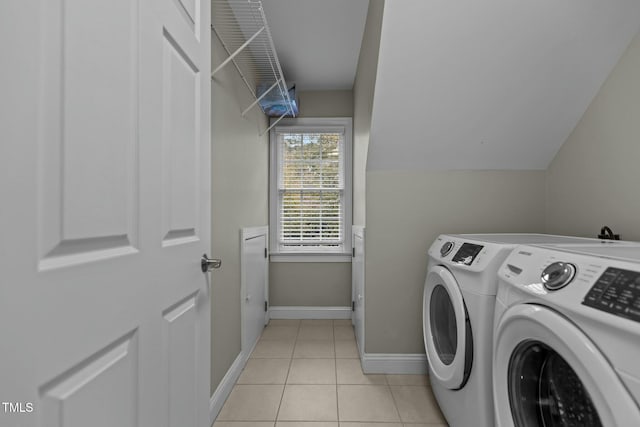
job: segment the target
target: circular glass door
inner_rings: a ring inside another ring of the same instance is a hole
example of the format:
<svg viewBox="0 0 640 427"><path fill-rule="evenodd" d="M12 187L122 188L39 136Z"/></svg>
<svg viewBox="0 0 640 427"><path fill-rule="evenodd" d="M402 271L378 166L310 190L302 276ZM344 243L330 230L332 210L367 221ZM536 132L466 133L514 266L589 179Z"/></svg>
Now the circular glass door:
<svg viewBox="0 0 640 427"><path fill-rule="evenodd" d="M440 285L436 285L431 294L429 309L429 313L431 325L431 333L433 337L433 342L435 350L440 360L446 365L450 365L453 361L456 354L458 340L457 333L457 325L455 312L449 295L444 286Z"/></svg>
<svg viewBox="0 0 640 427"><path fill-rule="evenodd" d="M453 275L445 267L437 266L430 269L425 284L423 303L423 322L425 346L430 369L433 376L446 387L454 390L462 388L466 383L470 373L473 356L473 346L470 322L460 289Z"/></svg>
<svg viewBox="0 0 640 427"><path fill-rule="evenodd" d="M512 354L508 369L509 399L515 427L601 427L602 423L588 391L572 367L557 352L547 345L535 340L528 340L519 344Z"/></svg>
<svg viewBox="0 0 640 427"><path fill-rule="evenodd" d="M561 427L636 426L629 420L640 420L640 409L608 360L589 337L569 320L552 309L536 304L517 304L501 312L497 311L497 323L494 336L493 361L493 389L496 424L520 427Z"/></svg>

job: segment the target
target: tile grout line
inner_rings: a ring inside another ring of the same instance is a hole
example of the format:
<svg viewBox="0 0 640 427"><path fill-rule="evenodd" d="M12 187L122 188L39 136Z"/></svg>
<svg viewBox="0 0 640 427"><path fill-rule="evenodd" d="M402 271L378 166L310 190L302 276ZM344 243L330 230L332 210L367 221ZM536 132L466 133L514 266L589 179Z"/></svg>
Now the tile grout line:
<svg viewBox="0 0 640 427"><path fill-rule="evenodd" d="M389 387L389 391L391 395L394 404L394 408L395 408L399 419L403 426L405 424L400 413L396 399L393 393L393 390L389 384L386 386ZM386 375L385 374L385 379L387 382L388 383L388 380L386 379Z"/></svg>
<svg viewBox="0 0 640 427"><path fill-rule="evenodd" d="M336 387L335 389L336 391L336 418L338 423L338 427L340 426L341 419L340 421L339 404L338 386L337 363L337 355L335 341L335 334L334 332L333 349L334 362ZM335 320L332 322L333 326L332 331L336 332L335 331Z"/></svg>
<svg viewBox="0 0 640 427"><path fill-rule="evenodd" d="M337 366L337 357L335 345L335 327L336 325L335 320L332 320L332 326L331 330L332 334L333 352L333 357L335 374L335 378L336 386L335 384L336 408L336 419L339 427L340 420L339 405L338 389Z"/></svg>
<svg viewBox="0 0 640 427"><path fill-rule="evenodd" d="M341 420L339 409L339 393L338 389L339 389L337 370L338 370L337 362L336 339L335 334L335 330L336 324L334 319L332 331L333 333L333 349L334 361L336 381L336 404L337 414L338 426L340 426Z"/></svg>
<svg viewBox="0 0 640 427"><path fill-rule="evenodd" d="M278 403L278 408L276 412L276 417L274 421L274 427L278 421L279 415L281 408L285 390L287 385L288 377L290 372L296 345L297 345L297 339L301 326L301 322L299 321L293 348L290 357L289 362L289 366L287 370L287 374L286 374L282 391L279 404Z"/></svg>

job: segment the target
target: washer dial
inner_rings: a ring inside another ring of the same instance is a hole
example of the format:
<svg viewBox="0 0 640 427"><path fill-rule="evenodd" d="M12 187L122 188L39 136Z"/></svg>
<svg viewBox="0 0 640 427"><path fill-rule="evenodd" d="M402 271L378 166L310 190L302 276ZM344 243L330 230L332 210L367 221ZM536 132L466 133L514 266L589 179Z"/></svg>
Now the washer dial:
<svg viewBox="0 0 640 427"><path fill-rule="evenodd" d="M454 243L450 241L448 241L444 243L441 248L440 251L441 256L444 257L448 255L452 250L454 247Z"/></svg>
<svg viewBox="0 0 640 427"><path fill-rule="evenodd" d="M572 264L564 262L554 262L544 269L541 276L541 281L546 289L552 291L558 290L569 284L575 276L576 271L576 267Z"/></svg>

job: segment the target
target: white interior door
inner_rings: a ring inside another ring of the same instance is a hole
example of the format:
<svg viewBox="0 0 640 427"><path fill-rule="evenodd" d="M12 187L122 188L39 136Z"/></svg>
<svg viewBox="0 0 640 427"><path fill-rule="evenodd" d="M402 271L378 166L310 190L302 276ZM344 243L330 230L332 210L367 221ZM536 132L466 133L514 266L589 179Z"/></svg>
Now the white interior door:
<svg viewBox="0 0 640 427"><path fill-rule="evenodd" d="M210 98L210 4L204 0L33 0L1 2L0 26L5 43L1 84L2 196L0 275L0 397L15 404L0 412L1 426L46 427L208 426L210 346L210 299L208 278L200 269L200 256L210 248Z"/></svg>
<svg viewBox="0 0 640 427"><path fill-rule="evenodd" d="M267 319L265 315L268 298L268 260L267 256L268 240L268 227L243 228L242 237L242 288L243 308L242 312L243 322L243 336L242 351L250 352L263 330Z"/></svg>

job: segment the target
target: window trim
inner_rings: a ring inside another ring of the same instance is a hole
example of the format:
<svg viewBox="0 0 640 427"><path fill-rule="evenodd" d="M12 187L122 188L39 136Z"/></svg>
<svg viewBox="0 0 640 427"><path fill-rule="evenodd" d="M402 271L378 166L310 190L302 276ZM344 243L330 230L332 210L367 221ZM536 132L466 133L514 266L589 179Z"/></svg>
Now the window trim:
<svg viewBox="0 0 640 427"><path fill-rule="evenodd" d="M269 167L269 217L271 261L280 262L350 262L352 254L352 237L351 233L352 221L352 150L353 130L351 117L332 117L330 118L284 118L271 128L269 135L270 152ZM278 238L279 227L278 212L278 190L277 186L278 160L278 152L276 130L284 127L288 127L299 130L303 128L309 128L309 130L327 129L329 131L338 127L344 128L344 243L342 251L301 251L297 250L285 251L280 251L280 242ZM276 121L271 118L271 125Z"/></svg>

